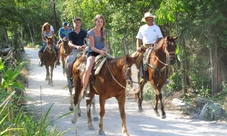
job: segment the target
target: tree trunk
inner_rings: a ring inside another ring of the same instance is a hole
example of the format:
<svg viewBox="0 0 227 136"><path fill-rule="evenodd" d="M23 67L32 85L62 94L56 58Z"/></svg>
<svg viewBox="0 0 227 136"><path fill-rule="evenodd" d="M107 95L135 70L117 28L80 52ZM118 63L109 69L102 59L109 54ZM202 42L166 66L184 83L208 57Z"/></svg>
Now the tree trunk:
<svg viewBox="0 0 227 136"><path fill-rule="evenodd" d="M56 13L55 4L55 0L53 0L53 7L54 21L54 29L57 29L57 24ZM57 32L57 31L56 30L56 32Z"/></svg>
<svg viewBox="0 0 227 136"><path fill-rule="evenodd" d="M27 24L31 38L32 43L34 46L34 42L32 34L30 27L30 26L31 25Z"/></svg>
<svg viewBox="0 0 227 136"><path fill-rule="evenodd" d="M210 55L211 71L211 81L212 91L212 95L215 95L217 92L217 87L218 89L217 82L217 73L218 75L217 69L218 65L217 60L217 46L214 46L214 49L210 48L209 49Z"/></svg>
<svg viewBox="0 0 227 136"><path fill-rule="evenodd" d="M185 40L186 39L182 38L183 39L182 44L182 53L183 51L182 59L183 57L181 65L182 75L183 76L182 81L182 89L184 94L188 93L187 92L187 88L186 77L187 76L186 71L186 57L187 59L186 53L186 49L184 48L186 48L185 44Z"/></svg>

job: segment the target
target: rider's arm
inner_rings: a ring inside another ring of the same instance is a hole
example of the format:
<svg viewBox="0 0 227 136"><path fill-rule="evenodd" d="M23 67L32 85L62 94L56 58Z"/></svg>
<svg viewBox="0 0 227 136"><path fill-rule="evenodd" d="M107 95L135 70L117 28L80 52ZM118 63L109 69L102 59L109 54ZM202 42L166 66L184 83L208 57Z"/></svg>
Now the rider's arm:
<svg viewBox="0 0 227 136"><path fill-rule="evenodd" d="M41 37L43 42L45 42L45 39L44 34L45 33L41 32Z"/></svg>
<svg viewBox="0 0 227 136"><path fill-rule="evenodd" d="M142 40L138 38L137 39L136 44L137 47L137 51L141 51L141 46L140 48Z"/></svg>

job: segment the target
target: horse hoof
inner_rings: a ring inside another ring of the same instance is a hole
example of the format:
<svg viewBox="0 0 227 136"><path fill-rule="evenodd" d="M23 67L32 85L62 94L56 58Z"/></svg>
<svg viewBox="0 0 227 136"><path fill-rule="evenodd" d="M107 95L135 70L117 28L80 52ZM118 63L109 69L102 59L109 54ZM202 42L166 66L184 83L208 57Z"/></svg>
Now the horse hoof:
<svg viewBox="0 0 227 136"><path fill-rule="evenodd" d="M99 135L101 135L105 136L105 132L103 131L99 131Z"/></svg>
<svg viewBox="0 0 227 136"><path fill-rule="evenodd" d="M98 121L100 119L97 117L93 117L93 121Z"/></svg>
<svg viewBox="0 0 227 136"><path fill-rule="evenodd" d="M93 124L92 126L88 126L88 129L91 130L95 130Z"/></svg>
<svg viewBox="0 0 227 136"><path fill-rule="evenodd" d="M75 109L71 107L70 106L69 110L72 111Z"/></svg>
<svg viewBox="0 0 227 136"><path fill-rule="evenodd" d="M155 112L156 116L159 117L161 115L157 112Z"/></svg>
<svg viewBox="0 0 227 136"><path fill-rule="evenodd" d="M165 119L166 117L166 115L162 115L162 119Z"/></svg>
<svg viewBox="0 0 227 136"><path fill-rule="evenodd" d="M139 108L138 111L139 112L143 112L143 108Z"/></svg>
<svg viewBox="0 0 227 136"><path fill-rule="evenodd" d="M122 135L124 136L130 136L130 135L126 133L124 134Z"/></svg>
<svg viewBox="0 0 227 136"><path fill-rule="evenodd" d="M73 125L74 124L77 122L77 121L73 119L71 120Z"/></svg>
<svg viewBox="0 0 227 136"><path fill-rule="evenodd" d="M78 113L78 116L81 117L81 113Z"/></svg>

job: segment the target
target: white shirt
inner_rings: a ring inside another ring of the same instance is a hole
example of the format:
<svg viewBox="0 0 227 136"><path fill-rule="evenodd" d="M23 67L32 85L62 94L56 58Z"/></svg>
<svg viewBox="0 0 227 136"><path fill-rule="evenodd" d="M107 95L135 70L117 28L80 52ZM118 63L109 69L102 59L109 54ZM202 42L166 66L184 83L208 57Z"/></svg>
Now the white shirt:
<svg viewBox="0 0 227 136"><path fill-rule="evenodd" d="M50 31L54 31L54 29L52 25L50 25Z"/></svg>
<svg viewBox="0 0 227 136"><path fill-rule="evenodd" d="M149 26L146 24L142 26L141 26L138 33L136 37L137 38L142 40L143 44L153 44L158 38L162 38L163 36L159 27L156 25L155 24L151 26Z"/></svg>

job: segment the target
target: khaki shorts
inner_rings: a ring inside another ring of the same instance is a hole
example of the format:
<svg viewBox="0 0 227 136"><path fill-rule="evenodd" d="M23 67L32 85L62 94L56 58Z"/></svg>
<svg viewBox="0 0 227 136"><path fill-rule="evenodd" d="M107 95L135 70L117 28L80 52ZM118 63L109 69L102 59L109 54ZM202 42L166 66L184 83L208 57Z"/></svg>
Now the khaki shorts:
<svg viewBox="0 0 227 136"><path fill-rule="evenodd" d="M66 59L67 63L74 63L72 62L76 61L77 57L78 54L84 52L76 49L72 49L72 51Z"/></svg>

